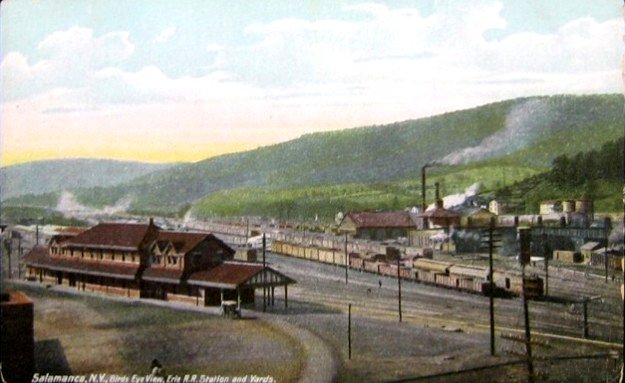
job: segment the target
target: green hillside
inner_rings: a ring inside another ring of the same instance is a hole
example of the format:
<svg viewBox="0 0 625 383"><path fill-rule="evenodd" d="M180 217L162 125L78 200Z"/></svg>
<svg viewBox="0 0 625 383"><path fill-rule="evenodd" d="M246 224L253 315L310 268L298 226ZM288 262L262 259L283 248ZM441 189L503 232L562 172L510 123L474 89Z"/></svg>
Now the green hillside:
<svg viewBox="0 0 625 383"><path fill-rule="evenodd" d="M548 168L555 157L598 147L623 135L623 95L567 96L514 99L432 117L384 125L305 135L295 140L250 151L216 157L192 164L184 164L136 178L118 186L72 190L79 203L99 207L115 204L121 198L130 199L130 211L142 213L181 215L191 206L198 216L262 213L286 214L287 209L298 210L302 199L319 200L318 206L308 206L301 215L323 210L336 211L334 207L377 208L395 204L413 206L414 194L419 188L421 166L432 161L455 165L432 168L433 173L443 175L478 169L475 174L500 182L506 182L500 167L505 166L509 183ZM466 181L447 185L446 193L459 192L479 179L467 172ZM315 192L320 196L311 199L305 195ZM410 192L401 188L404 184L411 184ZM332 200L332 208L324 208Z"/></svg>
<svg viewBox="0 0 625 383"><path fill-rule="evenodd" d="M560 155L553 160L553 165L548 171L526 178L507 187L498 189L497 194L501 198L521 199L525 200L528 211L534 213L538 212L539 203L544 200L579 199L590 199L594 201L595 210L601 212L622 212L622 193L625 180L625 138L622 137L616 140L605 143L599 148L594 148L576 153L572 155Z"/></svg>
<svg viewBox="0 0 625 383"><path fill-rule="evenodd" d="M419 180L378 183L359 183L332 185L318 185L296 188L275 190L264 188L251 188L233 189L212 193L199 201L190 211L195 218L205 218L217 216L238 216L242 215L269 216L281 219L292 219L310 221L316 218L326 222L331 220L337 212L386 209L403 209L407 207L420 206L422 200ZM444 194L457 192L476 182L482 185L481 190L487 192L496 190L504 186L506 182L512 183L537 173L533 168L490 166L482 164L450 167L444 171L432 171L430 183L439 182ZM427 189L427 202L432 203L434 196L433 190Z"/></svg>

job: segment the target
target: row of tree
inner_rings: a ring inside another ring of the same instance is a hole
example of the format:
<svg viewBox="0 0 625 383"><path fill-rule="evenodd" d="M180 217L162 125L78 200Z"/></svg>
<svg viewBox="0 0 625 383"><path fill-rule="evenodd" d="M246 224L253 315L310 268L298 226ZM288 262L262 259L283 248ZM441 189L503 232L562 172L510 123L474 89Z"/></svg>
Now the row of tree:
<svg viewBox="0 0 625 383"><path fill-rule="evenodd" d="M590 181L607 180L623 180L625 174L624 161L624 152L625 138L621 137L620 139L606 143L600 149L591 151L578 153L573 156L562 155L555 158L551 169L548 173L548 179L553 183L564 186L580 186L586 184Z"/></svg>

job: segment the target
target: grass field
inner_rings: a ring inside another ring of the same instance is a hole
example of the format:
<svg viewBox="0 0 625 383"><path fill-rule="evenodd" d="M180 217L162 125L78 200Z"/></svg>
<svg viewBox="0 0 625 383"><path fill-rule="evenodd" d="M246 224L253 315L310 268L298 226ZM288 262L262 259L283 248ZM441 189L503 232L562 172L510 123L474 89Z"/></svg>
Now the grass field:
<svg viewBox="0 0 625 383"><path fill-rule="evenodd" d="M35 301L35 332L37 372L84 374L89 373L132 374L148 374L152 360L156 358L162 363L165 374L195 374L233 376L252 375L274 377L279 383L296 381L303 365L303 350L296 340L272 325L258 320L229 320L198 313L181 311L134 302L122 302L106 299L74 295L35 287L20 285L16 287Z"/></svg>

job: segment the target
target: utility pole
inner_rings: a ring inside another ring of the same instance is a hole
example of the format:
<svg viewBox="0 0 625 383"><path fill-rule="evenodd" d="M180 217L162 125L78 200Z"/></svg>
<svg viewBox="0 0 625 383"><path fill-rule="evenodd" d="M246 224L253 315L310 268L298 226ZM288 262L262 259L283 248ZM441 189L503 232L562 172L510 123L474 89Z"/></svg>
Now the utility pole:
<svg viewBox="0 0 625 383"><path fill-rule="evenodd" d="M588 310L588 303L592 301L598 300L602 300L601 296L586 297L584 296L581 300L583 312L583 338L588 338L589 336Z"/></svg>
<svg viewBox="0 0 625 383"><path fill-rule="evenodd" d="M345 283L348 284L348 273L349 261L349 257L347 245L348 235L349 234L345 233L345 245L344 243L345 251Z"/></svg>
<svg viewBox="0 0 625 383"><path fill-rule="evenodd" d="M18 252L17 250L18 258L18 279L20 279L21 281L22 275L22 262L23 252L21 240L22 240L21 233L18 237Z"/></svg>
<svg viewBox="0 0 625 383"><path fill-rule="evenodd" d="M12 240L11 235L4 239L4 243L3 244L6 248L6 254L8 257L8 279L12 279L12 266L11 262L12 258Z"/></svg>
<svg viewBox="0 0 625 383"><path fill-rule="evenodd" d="M348 359L352 360L351 359L352 350L351 339L351 309L352 305L351 302L348 306Z"/></svg>
<svg viewBox="0 0 625 383"><path fill-rule="evenodd" d="M522 267L522 282L523 300L523 304L525 324L525 334L526 352L528 375L528 383L534 383L534 372L532 356L531 341L531 335L529 317L529 312L528 303L526 298L525 287L525 263Z"/></svg>
<svg viewBox="0 0 625 383"><path fill-rule="evenodd" d="M249 234L249 217L246 217L246 247L248 246Z"/></svg>
<svg viewBox="0 0 625 383"><path fill-rule="evenodd" d="M544 257L545 271L545 296L549 296L549 273L548 269L549 265L549 258L551 251L551 247L548 243L546 234L543 234L542 238L543 242Z"/></svg>
<svg viewBox="0 0 625 383"><path fill-rule="evenodd" d="M610 219L606 217L604 220L604 235L605 245L604 250L605 248L604 254L605 276L605 283L608 283L608 275L609 263L608 242L608 238L610 227Z"/></svg>
<svg viewBox="0 0 625 383"><path fill-rule="evenodd" d="M398 307L399 321L401 324L402 320L402 306L401 285L400 264L400 251L395 248L390 248L388 249L390 250L392 249L392 253L396 255L397 261L397 270L398 292Z"/></svg>
<svg viewBox="0 0 625 383"><path fill-rule="evenodd" d="M262 245L263 267L262 277L263 283L263 312L267 311L266 310L267 300L266 277L265 269L266 267L266 237L265 233L263 233L262 240Z"/></svg>
<svg viewBox="0 0 625 383"><path fill-rule="evenodd" d="M495 217L490 218L488 228L481 230L482 241L481 239L481 251L488 250L489 257L488 288L489 301L490 329L490 349L491 355L495 356L495 326L494 303L495 289L493 259L495 247L501 247L500 241L501 239L499 234L495 232Z"/></svg>
<svg viewBox="0 0 625 383"><path fill-rule="evenodd" d="M490 323L490 351L492 356L496 355L495 354L495 327L494 304L494 295L493 260L493 241L494 219L495 218L491 217L489 227L489 301Z"/></svg>

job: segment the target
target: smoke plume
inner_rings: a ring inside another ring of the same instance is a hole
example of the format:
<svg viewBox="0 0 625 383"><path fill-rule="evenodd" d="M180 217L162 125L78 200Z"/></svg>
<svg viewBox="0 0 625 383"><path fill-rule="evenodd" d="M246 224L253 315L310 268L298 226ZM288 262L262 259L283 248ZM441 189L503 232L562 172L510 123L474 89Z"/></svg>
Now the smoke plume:
<svg viewBox="0 0 625 383"><path fill-rule="evenodd" d="M540 134L542 130L550 125L554 118L546 101L539 99L532 99L515 106L510 110L506 118L504 129L494 134L483 139L479 145L462 149L445 156L440 162L451 165L460 164L465 164L471 162L512 153L524 147L529 144Z"/></svg>

